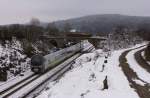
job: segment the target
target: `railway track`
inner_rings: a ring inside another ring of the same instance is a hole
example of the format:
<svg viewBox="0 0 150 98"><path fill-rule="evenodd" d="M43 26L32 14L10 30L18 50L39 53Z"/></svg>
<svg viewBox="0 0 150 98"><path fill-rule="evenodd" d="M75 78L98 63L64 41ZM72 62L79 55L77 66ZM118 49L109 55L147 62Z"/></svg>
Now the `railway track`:
<svg viewBox="0 0 150 98"><path fill-rule="evenodd" d="M34 74L20 81L0 92L0 98L27 98L28 96L32 96L32 98L35 96L44 89L44 88L50 81L54 81L56 79L61 75L67 71L70 67L72 65L72 61L73 61L82 54L80 53L78 53L74 55L69 59L60 64L54 68L45 72L45 73L38 75ZM93 48L94 47L90 47L87 51L91 51ZM42 77L47 77L45 78Z"/></svg>
<svg viewBox="0 0 150 98"><path fill-rule="evenodd" d="M145 46L147 45L145 45L143 46L142 46L132 49L130 49L124 52L120 55L119 60L120 64L119 65L122 69L127 78L130 83L130 87L135 89L135 90L139 96L141 98L149 98L150 95L149 90L150 87L148 86L150 85L141 79L139 77L136 72L135 73L133 69L128 66L130 66L127 62L127 57L126 59L127 54L133 50L139 49ZM142 82L146 83L144 86L138 84L134 81L132 80L135 79L142 81Z"/></svg>
<svg viewBox="0 0 150 98"><path fill-rule="evenodd" d="M71 67L72 63L71 63L67 65L63 68L59 70L54 74L45 80L37 86L34 88L29 92L22 96L21 98L26 98L30 97L33 98L39 94L39 92L41 92L49 83L50 82L55 80L67 71L69 71L67 70Z"/></svg>
<svg viewBox="0 0 150 98"><path fill-rule="evenodd" d="M0 95L1 95L6 92L10 90L11 89L12 89L18 85L26 81L36 75L34 74L31 75L19 81L8 87L7 87L0 91ZM6 85L5 83L4 87ZM11 82L10 80L9 82ZM3 85L2 84L2 86L3 86Z"/></svg>
<svg viewBox="0 0 150 98"><path fill-rule="evenodd" d="M141 54L145 49L144 47L144 49L137 51L134 55L135 58L138 64L143 68L150 73L150 66L142 56Z"/></svg>
<svg viewBox="0 0 150 98"><path fill-rule="evenodd" d="M46 87L49 83L50 82L55 80L62 76L63 74L69 70L74 62L71 62L73 61L77 58L83 54L83 53L76 54L78 55L78 56L74 58L70 63L63 68L56 72L57 73L48 78L43 82L29 92L20 98L28 98L26 97L30 96L30 98L33 98ZM91 51L95 48L93 46L88 49L86 51L90 52Z"/></svg>

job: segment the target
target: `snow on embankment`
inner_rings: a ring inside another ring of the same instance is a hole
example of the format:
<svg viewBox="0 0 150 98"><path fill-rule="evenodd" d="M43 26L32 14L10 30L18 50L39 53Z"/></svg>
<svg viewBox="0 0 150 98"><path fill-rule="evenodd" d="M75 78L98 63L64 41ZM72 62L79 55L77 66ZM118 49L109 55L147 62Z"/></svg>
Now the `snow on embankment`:
<svg viewBox="0 0 150 98"><path fill-rule="evenodd" d="M17 40L15 38L11 41L1 41L0 44L0 68L5 71L7 71L8 75L8 78L15 76L29 69L29 63L28 65L29 58L25 57L27 56L23 54L23 49L21 45L21 42Z"/></svg>
<svg viewBox="0 0 150 98"><path fill-rule="evenodd" d="M119 57L123 51L124 50L120 51L117 51L113 52L111 57L108 58L108 63L106 63L104 64L104 60L106 59L104 56L105 54L99 51L91 53L85 54L78 58L73 65L72 70L68 71L60 80L50 83L46 90L41 93L37 98L139 98L135 91L131 88L130 89L129 83L122 71L120 67L118 66L119 64ZM108 89L102 90L104 87L103 81L107 75ZM96 59L94 58L98 55L96 54L100 54L98 59ZM104 65L104 70L103 71L103 67Z"/></svg>

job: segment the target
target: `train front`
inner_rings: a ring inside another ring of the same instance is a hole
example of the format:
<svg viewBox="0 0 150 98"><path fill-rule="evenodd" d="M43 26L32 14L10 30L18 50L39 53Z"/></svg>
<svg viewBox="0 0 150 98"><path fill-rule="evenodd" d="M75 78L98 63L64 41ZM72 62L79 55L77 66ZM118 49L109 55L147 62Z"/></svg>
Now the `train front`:
<svg viewBox="0 0 150 98"><path fill-rule="evenodd" d="M31 61L31 70L36 73L41 73L45 71L44 68L45 70L44 63L45 60L43 56L38 54L39 55L36 55L32 56Z"/></svg>

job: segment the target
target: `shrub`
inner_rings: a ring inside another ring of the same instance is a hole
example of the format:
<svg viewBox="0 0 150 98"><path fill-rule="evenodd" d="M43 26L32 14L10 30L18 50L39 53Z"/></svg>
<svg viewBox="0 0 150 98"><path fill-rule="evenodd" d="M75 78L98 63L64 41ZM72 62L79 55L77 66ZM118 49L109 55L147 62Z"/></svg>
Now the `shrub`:
<svg viewBox="0 0 150 98"><path fill-rule="evenodd" d="M32 57L34 54L35 50L31 44L29 44L25 47L24 48L24 52L28 57Z"/></svg>

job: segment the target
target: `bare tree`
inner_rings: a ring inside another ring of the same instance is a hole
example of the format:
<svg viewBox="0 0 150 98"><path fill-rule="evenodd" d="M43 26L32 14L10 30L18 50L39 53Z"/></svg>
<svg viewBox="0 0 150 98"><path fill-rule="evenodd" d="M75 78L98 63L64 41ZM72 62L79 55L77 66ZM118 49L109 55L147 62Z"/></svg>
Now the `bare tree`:
<svg viewBox="0 0 150 98"><path fill-rule="evenodd" d="M70 24L69 23L65 23L67 24L64 24L63 31L66 32L70 32L70 31L72 28Z"/></svg>
<svg viewBox="0 0 150 98"><path fill-rule="evenodd" d="M40 24L40 20L37 18L32 18L30 21L30 25L32 25L39 26Z"/></svg>

